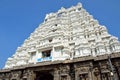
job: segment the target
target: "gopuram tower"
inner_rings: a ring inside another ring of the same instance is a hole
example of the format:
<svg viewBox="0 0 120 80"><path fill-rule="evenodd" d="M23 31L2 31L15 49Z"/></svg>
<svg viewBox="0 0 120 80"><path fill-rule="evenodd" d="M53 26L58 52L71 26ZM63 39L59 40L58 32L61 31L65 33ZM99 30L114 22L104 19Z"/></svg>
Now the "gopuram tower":
<svg viewBox="0 0 120 80"><path fill-rule="evenodd" d="M120 80L120 43L118 40L118 38L108 33L108 32L105 26L99 24L99 22L83 8L81 3L79 3L75 6L73 6L67 9L66 9L62 7L58 12L47 14L44 20L44 22L39 25L35 30L24 42L20 47L18 47L14 55L7 60L4 69L0 70L0 80Z"/></svg>

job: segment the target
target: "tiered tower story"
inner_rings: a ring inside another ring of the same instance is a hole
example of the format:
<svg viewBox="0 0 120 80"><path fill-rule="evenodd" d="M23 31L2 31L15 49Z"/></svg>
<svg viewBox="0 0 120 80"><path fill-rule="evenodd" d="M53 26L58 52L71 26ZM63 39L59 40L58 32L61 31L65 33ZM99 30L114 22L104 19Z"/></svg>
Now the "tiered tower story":
<svg viewBox="0 0 120 80"><path fill-rule="evenodd" d="M28 65L26 64L35 63L33 64L39 63L45 61L53 61L71 60L79 57L91 56L95 57L101 55L109 54L113 53L120 52L120 43L118 40L118 38L113 36L109 34L105 26L99 24L99 22L83 8L81 3L79 3L75 6L73 6L67 9L66 9L62 7L58 12L47 14L45 18L43 23L42 23L37 27L33 33L31 33L30 37L25 40L23 44L19 47L17 49L14 55L8 59L6 63L4 68L12 68L15 66Z"/></svg>

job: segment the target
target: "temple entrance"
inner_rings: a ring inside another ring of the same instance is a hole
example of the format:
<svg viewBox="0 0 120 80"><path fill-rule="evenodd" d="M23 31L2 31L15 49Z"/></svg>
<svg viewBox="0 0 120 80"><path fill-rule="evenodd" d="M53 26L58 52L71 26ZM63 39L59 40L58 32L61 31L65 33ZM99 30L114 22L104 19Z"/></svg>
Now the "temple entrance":
<svg viewBox="0 0 120 80"><path fill-rule="evenodd" d="M47 72L36 72L36 79L34 80L53 80L53 75L50 73L46 71Z"/></svg>

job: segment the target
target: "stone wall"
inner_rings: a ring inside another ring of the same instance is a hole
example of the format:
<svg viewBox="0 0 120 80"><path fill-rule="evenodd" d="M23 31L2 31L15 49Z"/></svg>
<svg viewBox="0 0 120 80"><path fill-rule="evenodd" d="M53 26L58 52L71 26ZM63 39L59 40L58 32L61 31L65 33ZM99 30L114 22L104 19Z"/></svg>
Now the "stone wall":
<svg viewBox="0 0 120 80"><path fill-rule="evenodd" d="M80 59L71 61L67 60L63 62L54 62L54 64L47 64L46 62L38 64L33 64L29 66L22 68L14 69L16 68L5 70L1 70L0 73L0 80L39 80L36 78L40 76L41 75L37 76L38 72L42 73L46 73L52 75L53 77L54 78L49 80L112 80L113 78L117 78L113 80L120 80L120 59L119 57L113 58L111 58L112 66L113 66L113 70L112 72L111 67L109 63L108 59L100 59L103 57L101 56L102 57L98 59L100 60L95 59L97 60L93 59L80 61Z"/></svg>

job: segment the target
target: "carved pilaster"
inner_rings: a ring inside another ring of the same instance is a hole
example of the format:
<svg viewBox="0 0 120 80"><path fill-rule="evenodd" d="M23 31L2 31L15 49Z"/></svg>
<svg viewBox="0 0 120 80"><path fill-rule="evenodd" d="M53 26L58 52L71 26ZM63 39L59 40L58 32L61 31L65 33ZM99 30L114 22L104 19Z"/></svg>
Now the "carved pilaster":
<svg viewBox="0 0 120 80"><path fill-rule="evenodd" d="M94 77L93 75L94 80L101 80L99 68L98 70L98 67L95 67L93 71L94 73Z"/></svg>
<svg viewBox="0 0 120 80"><path fill-rule="evenodd" d="M88 73L89 75L89 65L84 64L82 63L78 63L80 64L76 64L75 67L75 80L88 80L89 76ZM90 73L90 75L91 75L91 74Z"/></svg>
<svg viewBox="0 0 120 80"><path fill-rule="evenodd" d="M107 61L101 61L103 62L99 62L99 66L100 76L102 80L106 79L110 79L110 70L109 70L107 65L108 65Z"/></svg>
<svg viewBox="0 0 120 80"><path fill-rule="evenodd" d="M82 79L88 80L89 76L88 77L89 71L89 67L85 66L81 67L80 68L80 72L79 77Z"/></svg>
<svg viewBox="0 0 120 80"><path fill-rule="evenodd" d="M88 72L89 76L89 80L94 80L93 76L94 78L93 69L93 64L91 62L89 68L89 74Z"/></svg>
<svg viewBox="0 0 120 80"><path fill-rule="evenodd" d="M54 80L60 80L60 72L58 68L55 68L54 71Z"/></svg>
<svg viewBox="0 0 120 80"><path fill-rule="evenodd" d="M115 65L115 71L117 75L117 80L120 80L120 64L119 60L114 62L115 63L114 67Z"/></svg>
<svg viewBox="0 0 120 80"><path fill-rule="evenodd" d="M12 72L11 73L11 79L10 80L16 79L14 80L20 80L22 75L22 72L20 71L14 71Z"/></svg>
<svg viewBox="0 0 120 80"><path fill-rule="evenodd" d="M35 73L31 70L24 70L23 75L23 79L32 80L34 80L36 76L35 77Z"/></svg>
<svg viewBox="0 0 120 80"><path fill-rule="evenodd" d="M119 80L120 78L120 66L117 67L118 75Z"/></svg>
<svg viewBox="0 0 120 80"><path fill-rule="evenodd" d="M60 68L60 80L71 80L69 73L70 69L69 65L62 65Z"/></svg>
<svg viewBox="0 0 120 80"><path fill-rule="evenodd" d="M4 79L9 80L10 78L10 73L1 73L0 75L0 79L3 80Z"/></svg>
<svg viewBox="0 0 120 80"><path fill-rule="evenodd" d="M75 80L79 80L78 76L79 78L79 70L80 72L79 67L78 69L75 65Z"/></svg>
<svg viewBox="0 0 120 80"><path fill-rule="evenodd" d="M22 78L24 79L27 79L28 78L28 74L27 70L25 70L24 69L23 74Z"/></svg>

